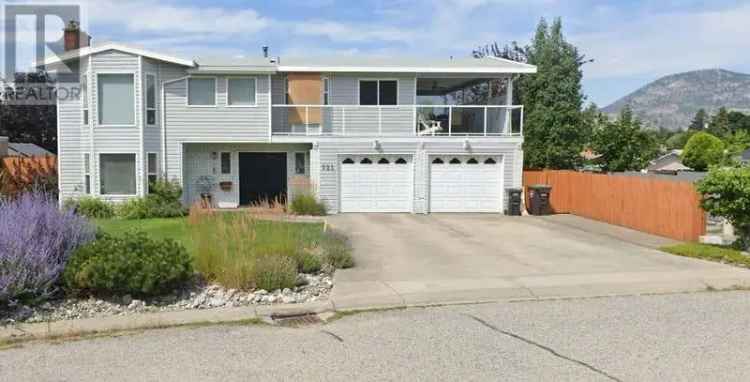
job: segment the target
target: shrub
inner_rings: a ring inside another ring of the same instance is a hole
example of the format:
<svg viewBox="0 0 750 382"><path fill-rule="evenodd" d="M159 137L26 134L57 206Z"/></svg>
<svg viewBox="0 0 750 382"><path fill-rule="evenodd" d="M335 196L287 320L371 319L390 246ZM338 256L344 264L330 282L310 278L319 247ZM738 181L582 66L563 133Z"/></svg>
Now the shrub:
<svg viewBox="0 0 750 382"><path fill-rule="evenodd" d="M321 216L326 215L327 211L325 204L319 201L312 194L304 193L295 196L290 206L292 213L298 215L306 215Z"/></svg>
<svg viewBox="0 0 750 382"><path fill-rule="evenodd" d="M64 273L64 281L67 288L75 292L86 292L94 294L131 294L141 296L157 295L168 292L174 287L188 280L192 275L191 259L183 246L171 239L153 240L143 232L127 232L122 236L103 235L93 242L78 249L72 256Z"/></svg>
<svg viewBox="0 0 750 382"><path fill-rule="evenodd" d="M718 138L708 133L703 132L699 132L690 137L685 146L682 155L683 164L697 171L705 171L711 165L715 165L720 163L724 156L724 143Z"/></svg>
<svg viewBox="0 0 750 382"><path fill-rule="evenodd" d="M71 254L80 246L94 239L95 229L86 219L68 210L60 210L55 199L48 195L40 192L22 193L18 198L11 200L0 200L0 305L7 304L10 300L37 298L46 298L56 290L57 283Z"/></svg>
<svg viewBox="0 0 750 382"><path fill-rule="evenodd" d="M314 253L309 252L305 251L300 253L296 261L298 265L298 271L304 273L315 273L321 270L322 266L321 259Z"/></svg>
<svg viewBox="0 0 750 382"><path fill-rule="evenodd" d="M89 218L106 219L114 217L115 213L114 207L109 203L103 200L93 197L88 196L77 199L69 199L64 202L64 208L72 210L78 214Z"/></svg>
<svg viewBox="0 0 750 382"><path fill-rule="evenodd" d="M738 246L745 248L750 248L750 167L721 168L712 168L706 177L697 183L697 190L702 196L701 204L703 209L712 215L726 218L736 229L736 233L739 237Z"/></svg>
<svg viewBox="0 0 750 382"><path fill-rule="evenodd" d="M297 265L294 260L286 256L280 255L264 255L257 258L255 266L255 284L257 288L269 291L286 288L294 288L297 276Z"/></svg>
<svg viewBox="0 0 750 382"><path fill-rule="evenodd" d="M342 234L328 230L322 243L323 253L323 262L332 266L337 269L350 268L354 266L354 261L351 253L352 251L347 237Z"/></svg>
<svg viewBox="0 0 750 382"><path fill-rule="evenodd" d="M183 216L185 215L185 210L182 205L180 199L182 192L181 188L174 182L163 180L158 180L150 185L150 194L143 198L133 198L126 201L119 205L117 209L117 215L124 219L169 218Z"/></svg>

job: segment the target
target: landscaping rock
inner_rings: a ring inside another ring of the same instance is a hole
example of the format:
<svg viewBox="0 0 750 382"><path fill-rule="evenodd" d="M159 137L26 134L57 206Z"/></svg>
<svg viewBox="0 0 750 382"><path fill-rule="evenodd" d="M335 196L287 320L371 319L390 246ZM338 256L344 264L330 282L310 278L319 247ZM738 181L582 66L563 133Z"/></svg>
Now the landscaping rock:
<svg viewBox="0 0 750 382"><path fill-rule="evenodd" d="M90 298L68 298L51 300L40 305L32 307L21 305L14 306L7 311L0 311L0 325L6 325L18 322L40 322L135 314L147 312L156 312L256 305L279 304L295 304L323 300L327 298L333 285L332 274L322 272L318 274L298 274L296 287L272 291L262 290L248 291L228 289L216 284L206 284L196 280L193 284L173 291L167 295L145 300L135 299L130 295L116 296L109 300Z"/></svg>

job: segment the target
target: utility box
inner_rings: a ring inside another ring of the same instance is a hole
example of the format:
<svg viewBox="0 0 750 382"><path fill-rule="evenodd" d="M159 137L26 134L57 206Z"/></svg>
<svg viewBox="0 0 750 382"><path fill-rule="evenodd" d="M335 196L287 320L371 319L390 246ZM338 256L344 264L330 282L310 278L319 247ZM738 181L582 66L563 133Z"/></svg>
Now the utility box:
<svg viewBox="0 0 750 382"><path fill-rule="evenodd" d="M550 201L551 186L542 184L538 184L534 185L528 186L529 198L529 213L533 215L547 215L551 214Z"/></svg>
<svg viewBox="0 0 750 382"><path fill-rule="evenodd" d="M515 216L521 216L522 194L522 189L511 188L506 190L506 197L507 203L505 213L506 215Z"/></svg>

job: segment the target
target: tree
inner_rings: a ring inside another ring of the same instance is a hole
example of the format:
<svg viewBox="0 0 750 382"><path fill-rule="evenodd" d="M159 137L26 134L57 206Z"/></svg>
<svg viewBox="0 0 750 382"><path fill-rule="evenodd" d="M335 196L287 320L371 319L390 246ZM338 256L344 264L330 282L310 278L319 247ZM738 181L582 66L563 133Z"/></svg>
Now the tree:
<svg viewBox="0 0 750 382"><path fill-rule="evenodd" d="M738 130L725 139L726 153L724 163L730 165L738 162L738 159L746 149L750 148L750 133L746 130Z"/></svg>
<svg viewBox="0 0 750 382"><path fill-rule="evenodd" d="M26 105L0 100L0 136L8 136L11 142L26 143L33 143L53 152L57 152L57 118L55 105ZM54 86L54 80L45 72L38 72L34 73L17 73L13 83L18 86Z"/></svg>
<svg viewBox="0 0 750 382"><path fill-rule="evenodd" d="M665 145L668 150L679 149L683 149L689 139L696 132L689 130L687 131L680 131L675 133L671 136L665 141Z"/></svg>
<svg viewBox="0 0 750 382"><path fill-rule="evenodd" d="M734 167L712 168L706 177L697 183L697 191L703 195L701 204L704 210L712 215L726 218L735 228L735 232L740 238L737 244L746 250L750 248L750 166Z"/></svg>
<svg viewBox="0 0 750 382"><path fill-rule="evenodd" d="M707 131L713 135L722 138L726 137L731 134L729 116L727 109L722 106L715 115L711 119Z"/></svg>
<svg viewBox="0 0 750 382"><path fill-rule="evenodd" d="M741 112L735 111L730 111L728 114L728 119L730 131L733 133L740 131L745 131L750 133L750 115L745 114Z"/></svg>
<svg viewBox="0 0 750 382"><path fill-rule="evenodd" d="M722 160L724 156L724 143L718 138L706 132L697 132L688 141L682 154L682 160L684 165L698 171L705 171L709 166L719 164Z"/></svg>
<svg viewBox="0 0 750 382"><path fill-rule="evenodd" d="M474 49L472 53L474 57L480 58L490 55L537 66L538 70L536 74L523 76L515 82L513 98L514 104L523 104L525 117L524 126L524 159L526 167L537 168L571 169L578 166L581 162L580 153L590 137L586 133L584 117L581 110L585 98L581 89L582 72L581 68L588 60L578 52L577 48L565 40L562 31L562 22L558 17L550 26L543 17L539 23L530 45L523 47L514 42L501 48L495 43Z"/></svg>
<svg viewBox="0 0 750 382"><path fill-rule="evenodd" d="M658 153L658 145L652 134L642 130L640 121L633 117L632 111L629 107L625 107L621 111L616 121L608 121L600 126L593 132L592 149L601 155L599 161L604 171L622 171L639 170L645 167Z"/></svg>
<svg viewBox="0 0 750 382"><path fill-rule="evenodd" d="M696 131L700 131L704 130L708 121L708 115L704 109L699 109L690 124L688 130Z"/></svg>

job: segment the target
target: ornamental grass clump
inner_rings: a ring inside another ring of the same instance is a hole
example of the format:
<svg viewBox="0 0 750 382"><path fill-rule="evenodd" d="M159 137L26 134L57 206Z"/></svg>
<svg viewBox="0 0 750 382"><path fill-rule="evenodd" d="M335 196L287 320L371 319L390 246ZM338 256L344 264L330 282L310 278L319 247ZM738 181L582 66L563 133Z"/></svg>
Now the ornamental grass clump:
<svg viewBox="0 0 750 382"><path fill-rule="evenodd" d="M17 300L40 300L50 296L57 290L58 283L69 258L76 249L95 239L95 229L86 218L76 215L72 210L60 210L55 199L43 192L26 192L13 199L0 199L0 306L5 305Z"/></svg>

